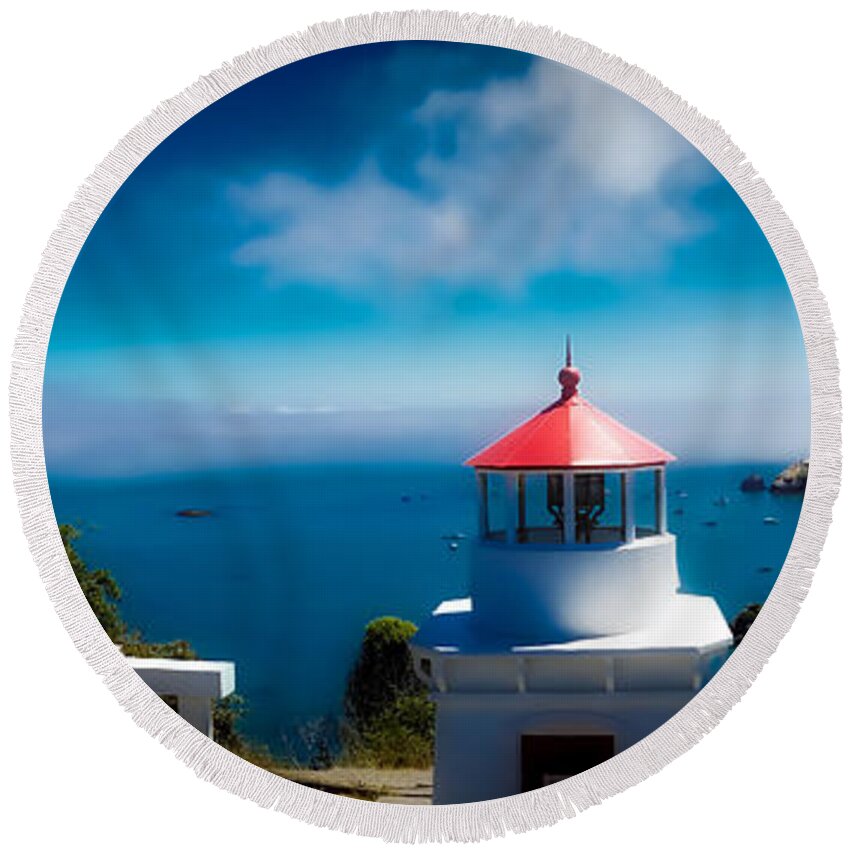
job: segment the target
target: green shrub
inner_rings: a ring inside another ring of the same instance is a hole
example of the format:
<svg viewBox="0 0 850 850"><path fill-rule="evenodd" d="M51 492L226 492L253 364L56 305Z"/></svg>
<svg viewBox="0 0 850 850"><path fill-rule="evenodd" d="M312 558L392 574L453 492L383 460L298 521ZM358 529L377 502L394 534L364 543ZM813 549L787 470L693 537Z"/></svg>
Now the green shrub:
<svg viewBox="0 0 850 850"><path fill-rule="evenodd" d="M126 655L141 658L161 658L191 660L197 659L198 655L190 643L184 640L177 640L164 643L153 643L145 641L137 631L125 636L121 642L121 650Z"/></svg>
<svg viewBox="0 0 850 850"><path fill-rule="evenodd" d="M238 729L238 724L247 711L247 704L245 698L238 694L234 693L215 701L213 712L213 718L214 740L230 751L238 753L246 747L246 743Z"/></svg>
<svg viewBox="0 0 850 850"><path fill-rule="evenodd" d="M733 635L734 647L739 645L761 610L762 606L759 604L750 604L741 611L736 616L729 624L730 629Z"/></svg>
<svg viewBox="0 0 850 850"><path fill-rule="evenodd" d="M358 658L348 680L345 699L345 711L347 719L357 731L363 731L394 704L398 697L409 694L424 692L424 687L415 676L408 643L417 630L412 623L393 617L383 617L372 621L367 625Z"/></svg>
<svg viewBox="0 0 850 850"><path fill-rule="evenodd" d="M362 736L357 760L377 767L388 768L415 768L429 767L433 762L434 742L435 706L424 694L402 696L366 730Z"/></svg>
<svg viewBox="0 0 850 850"><path fill-rule="evenodd" d="M429 697L427 688L416 676L408 643L417 630L414 624L394 617L383 617L370 622L366 628L360 652L347 684L345 706L347 725L344 734L344 760L381 767L421 767L429 765L433 759L435 708Z"/></svg>

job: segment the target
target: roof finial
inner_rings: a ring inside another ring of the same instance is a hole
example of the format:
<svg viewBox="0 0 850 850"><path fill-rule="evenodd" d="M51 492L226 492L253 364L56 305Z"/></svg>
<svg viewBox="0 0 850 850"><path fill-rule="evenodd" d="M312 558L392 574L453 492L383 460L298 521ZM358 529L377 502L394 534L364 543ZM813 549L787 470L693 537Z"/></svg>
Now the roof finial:
<svg viewBox="0 0 850 850"><path fill-rule="evenodd" d="M558 380L562 388L561 397L561 401L567 401L576 395L581 376L579 370L572 365L572 356L571 335L568 334L566 338L566 345L565 366L559 371Z"/></svg>

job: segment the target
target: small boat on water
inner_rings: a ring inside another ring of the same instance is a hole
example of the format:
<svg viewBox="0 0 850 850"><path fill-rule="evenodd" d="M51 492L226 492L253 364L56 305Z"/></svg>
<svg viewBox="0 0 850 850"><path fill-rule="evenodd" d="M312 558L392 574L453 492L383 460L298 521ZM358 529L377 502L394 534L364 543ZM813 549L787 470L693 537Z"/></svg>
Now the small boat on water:
<svg viewBox="0 0 850 850"><path fill-rule="evenodd" d="M455 541L452 541L448 543L448 549L453 552L458 550L459 546L459 543Z"/></svg>
<svg viewBox="0 0 850 850"><path fill-rule="evenodd" d="M688 498L688 492L683 490L677 490L675 494L676 498L684 499Z"/></svg>
<svg viewBox="0 0 850 850"><path fill-rule="evenodd" d="M773 567L764 566L759 568L758 568L757 572L762 574L766 574L774 572L773 571Z"/></svg>
<svg viewBox="0 0 850 850"><path fill-rule="evenodd" d="M464 533L460 532L444 534L441 537L442 540L451 541L461 541L467 539L468 535Z"/></svg>
<svg viewBox="0 0 850 850"><path fill-rule="evenodd" d="M776 525L780 524L780 520L776 517L772 516L765 516L763 519L763 523L766 525Z"/></svg>
<svg viewBox="0 0 850 850"><path fill-rule="evenodd" d="M684 514L684 509L680 507L679 508L675 508L672 512L673 515L680 516Z"/></svg>
<svg viewBox="0 0 850 850"><path fill-rule="evenodd" d="M716 527L719 523L715 520L707 520L702 522L702 524L707 527Z"/></svg>
<svg viewBox="0 0 850 850"><path fill-rule="evenodd" d="M722 495L715 500L714 499L713 505L721 507L725 507L729 505L731 500L726 495Z"/></svg>

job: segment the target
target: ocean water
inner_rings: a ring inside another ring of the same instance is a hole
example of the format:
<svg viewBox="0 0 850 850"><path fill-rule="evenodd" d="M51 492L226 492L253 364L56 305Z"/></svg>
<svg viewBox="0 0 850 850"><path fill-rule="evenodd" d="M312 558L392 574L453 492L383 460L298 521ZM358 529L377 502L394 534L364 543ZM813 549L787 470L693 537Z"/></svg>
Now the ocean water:
<svg viewBox="0 0 850 850"><path fill-rule="evenodd" d="M110 568L123 589L122 614L151 641L189 640L202 657L236 661L238 691L249 699L244 728L249 736L277 751L283 738L309 720L340 714L346 677L356 655L365 623L376 617L389 614L420 622L444 598L468 595L469 540L452 551L442 535L460 533L474 537L477 520L476 488L472 472L459 466L365 465L344 467L305 466L268 470L245 470L126 480L50 479L57 521L75 523L84 533L77 547L90 566ZM669 527L678 537L678 557L683 590L714 596L728 619L749 603L765 601L788 552L802 504L801 496L740 493L739 482L752 471L770 480L785 464L698 467L675 464L668 471ZM213 516L193 519L177 517L176 512L188 508L209 509ZM764 516L777 517L778 524L764 525Z"/></svg>

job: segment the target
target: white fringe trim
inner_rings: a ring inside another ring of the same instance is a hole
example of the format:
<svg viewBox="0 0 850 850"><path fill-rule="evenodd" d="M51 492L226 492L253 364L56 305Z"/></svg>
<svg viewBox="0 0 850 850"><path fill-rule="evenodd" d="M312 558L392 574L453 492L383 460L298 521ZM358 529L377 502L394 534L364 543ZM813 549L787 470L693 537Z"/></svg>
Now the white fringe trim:
<svg viewBox="0 0 850 850"><path fill-rule="evenodd" d="M26 301L14 352L11 383L12 455L16 487L26 536L53 604L76 646L135 720L203 778L239 796L313 824L394 841L473 841L548 825L575 814L647 778L698 742L741 698L789 628L808 590L827 532L840 478L840 397L833 327L809 257L797 232L763 180L717 122L708 119L644 71L573 37L506 18L430 10L360 16L315 26L239 56L164 103L128 133L77 192L50 239ZM715 165L747 204L775 251L796 303L808 355L812 417L811 466L801 517L787 560L762 611L740 647L705 688L669 721L629 750L576 777L535 792L474 804L424 807L369 803L323 793L273 775L231 754L188 725L147 688L108 639L83 597L63 550L48 489L42 442L42 381L51 326L63 288L79 250L113 194L154 147L196 113L239 86L288 63L334 49L371 42L425 39L479 43L511 48L555 60L602 80L646 105L690 141Z"/></svg>

